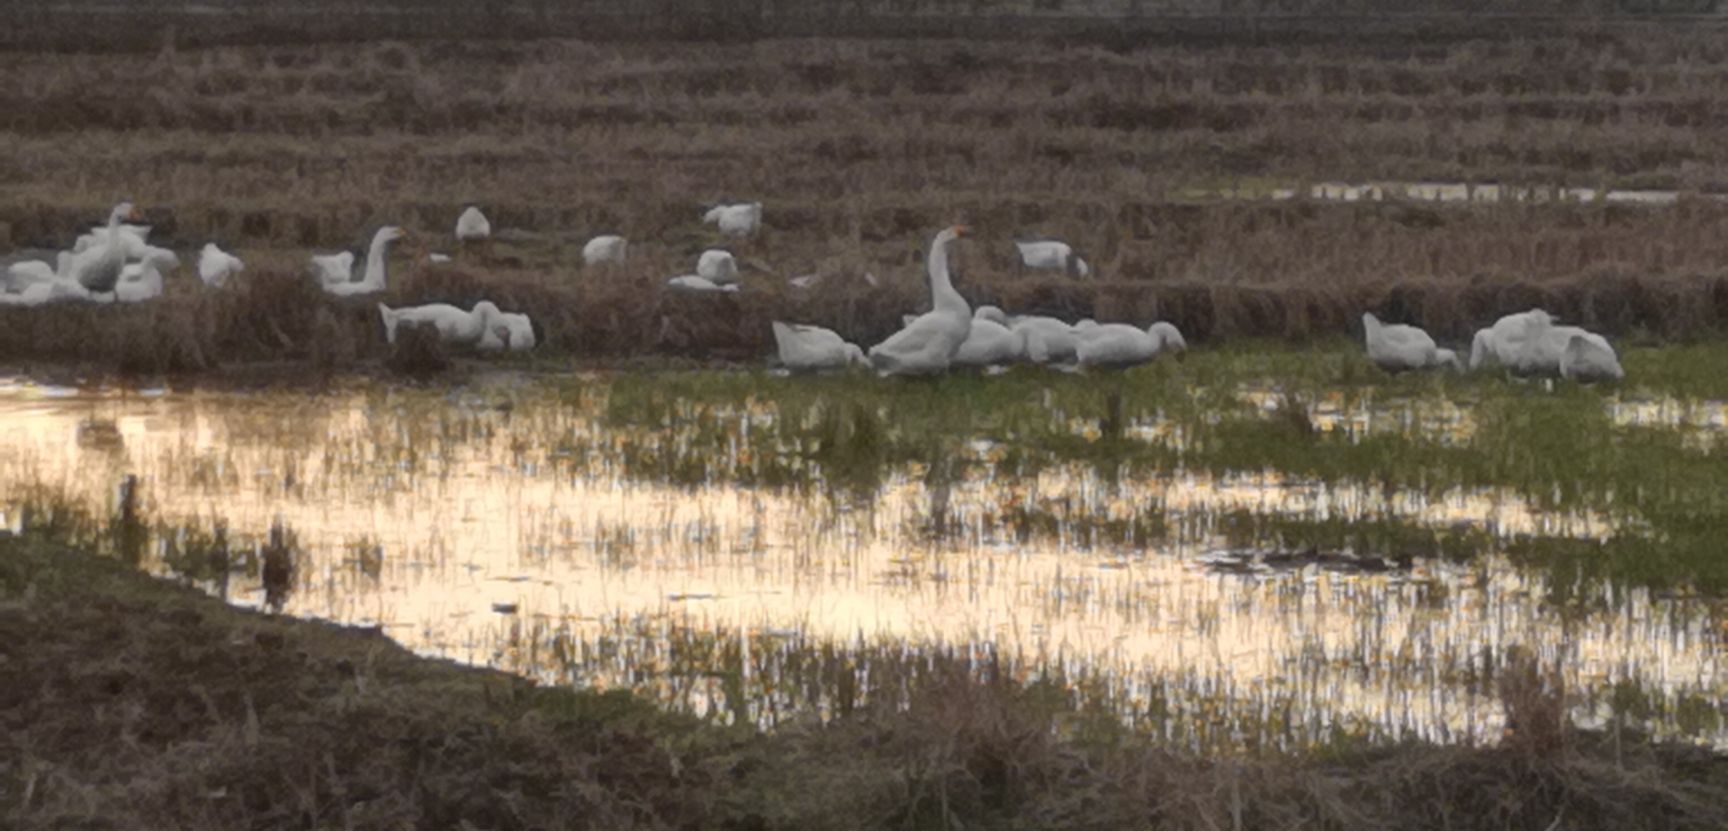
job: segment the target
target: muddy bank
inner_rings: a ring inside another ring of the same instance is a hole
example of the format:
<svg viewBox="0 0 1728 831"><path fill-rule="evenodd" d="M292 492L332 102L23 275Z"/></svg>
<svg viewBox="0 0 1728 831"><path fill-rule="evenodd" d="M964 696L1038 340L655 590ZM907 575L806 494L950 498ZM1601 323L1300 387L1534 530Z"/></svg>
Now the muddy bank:
<svg viewBox="0 0 1728 831"><path fill-rule="evenodd" d="M654 711L626 694L543 689L509 676L415 657L377 633L252 613L40 538L0 538L0 662L14 682L0 687L0 808L18 828L451 827L861 828L872 827L1281 827L1298 822L1328 828L1451 827L1708 828L1728 823L1728 761L1704 751L1579 734L1560 722L1552 691L1534 674L1501 682L1519 725L1499 748L1469 749L1420 745L1335 749L1306 756L1198 760L1099 725L1060 724L1037 707L1040 690L1003 680L936 684L899 713L856 711L824 726L803 725L770 736L695 723Z"/></svg>

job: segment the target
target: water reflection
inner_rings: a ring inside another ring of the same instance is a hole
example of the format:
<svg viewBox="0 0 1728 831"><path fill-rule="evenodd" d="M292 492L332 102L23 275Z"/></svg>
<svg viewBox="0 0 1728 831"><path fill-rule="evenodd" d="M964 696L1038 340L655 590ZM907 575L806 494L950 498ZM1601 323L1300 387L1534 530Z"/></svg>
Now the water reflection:
<svg viewBox="0 0 1728 831"><path fill-rule="evenodd" d="M1086 460L1022 466L1012 438L971 437L951 462L893 461L866 409L782 413L760 400L733 407L678 400L651 426L625 418L603 378L573 388L510 386L450 393L396 389L303 394L108 395L0 385L8 503L30 486L73 495L107 514L115 481L137 476L136 511L164 533L141 556L147 569L188 576L240 603L382 628L412 649L563 682L635 688L716 718L773 721L903 694L918 666L939 654L1095 697L1124 719L1197 748L1324 741L1340 731L1453 740L1492 738L1500 727L1491 679L1514 644L1536 650L1588 703L1630 683L1660 704L1652 729L1723 743L1721 718L1689 721L1673 715L1728 695L1719 628L1708 605L1636 589L1604 589L1603 602L1553 608L1544 578L1513 567L1500 542L1521 537L1605 538L1617 532L1611 519L1584 510L1543 511L1510 487L1411 492L1368 482L1325 482L1268 470L1210 473L1181 467L1121 474ZM1351 545L1377 547L1417 529L1430 540L1467 540L1466 557L1448 559L1379 550L1394 566L1341 572L1318 560L1292 568L1218 569L1218 551L1277 548L1290 523L1345 529ZM1362 438L1382 430L1439 443L1469 442L1474 426L1468 404L1327 394L1302 405L1313 428ZM1723 429L1719 402L1609 403L1619 423ZM1125 433L1176 446L1191 426L1174 417L1140 414ZM1268 390L1242 389L1238 398L1255 409L1286 406ZM842 489L809 486L830 476L853 482Z"/></svg>

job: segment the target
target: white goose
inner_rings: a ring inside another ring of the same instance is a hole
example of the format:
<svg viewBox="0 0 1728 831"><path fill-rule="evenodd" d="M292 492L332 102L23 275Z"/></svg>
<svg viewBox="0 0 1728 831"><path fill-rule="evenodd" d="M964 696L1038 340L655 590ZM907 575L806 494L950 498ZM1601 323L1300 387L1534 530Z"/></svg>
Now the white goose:
<svg viewBox="0 0 1728 831"><path fill-rule="evenodd" d="M170 250L150 246L141 261L128 264L123 268L121 278L115 286L113 294L115 302L130 303L143 302L161 296L164 291L164 272L178 269L179 257Z"/></svg>
<svg viewBox="0 0 1728 831"><path fill-rule="evenodd" d="M785 368L794 372L812 372L845 368L854 365L869 366L869 361L859 346L847 342L834 331L822 327L773 321L771 324L780 361Z"/></svg>
<svg viewBox="0 0 1728 831"><path fill-rule="evenodd" d="M1014 331L1005 325L1006 316L999 308L987 305L978 307L974 312L968 336L952 359L953 364L958 366L981 367L999 366L1019 362L1025 358L1025 337L1023 333Z"/></svg>
<svg viewBox="0 0 1728 831"><path fill-rule="evenodd" d="M741 286L735 284L720 285L704 277L692 274L676 276L668 279L666 285L668 289L679 292L695 293L738 292Z"/></svg>
<svg viewBox="0 0 1728 831"><path fill-rule="evenodd" d="M719 285L726 285L739 282L738 266L734 257L731 253L721 249L710 249L702 252L698 259L696 275Z"/></svg>
<svg viewBox="0 0 1728 831"><path fill-rule="evenodd" d="M448 304L431 304L407 308L393 309L381 303L377 305L385 328L386 342L394 344L399 326L404 323L435 326L442 342L448 345L477 347L488 332L505 343L509 343L511 335L509 326L501 319L503 314L493 302L484 300L477 303L470 312Z"/></svg>
<svg viewBox="0 0 1728 831"><path fill-rule="evenodd" d="M56 277L48 281L32 283L16 293L0 293L0 306L33 307L59 302L86 301L92 300L90 293L74 280Z"/></svg>
<svg viewBox="0 0 1728 831"><path fill-rule="evenodd" d="M1516 374L1532 376L1565 377L1566 364L1563 359L1575 338L1585 341L1576 352L1579 363L1573 368L1575 372L1588 376L1588 380L1603 380L1619 367L1614 351L1604 337L1575 326L1554 326L1551 314L1539 309L1524 313L1525 330L1516 354L1508 364Z"/></svg>
<svg viewBox="0 0 1728 831"><path fill-rule="evenodd" d="M953 288L948 268L948 247L954 240L967 233L967 227L957 225L939 232L932 242L927 259L927 270L932 300L932 311L917 318L900 331L869 350L868 357L880 373L886 375L934 374L947 370L956 354L971 332L972 320L970 308L962 296Z"/></svg>
<svg viewBox="0 0 1728 831"><path fill-rule="evenodd" d="M584 246L582 254L585 265L592 266L604 263L623 263L626 258L628 242L624 237L617 235L600 235L589 240Z"/></svg>
<svg viewBox="0 0 1728 831"><path fill-rule="evenodd" d="M1076 361L1081 368L1123 369L1149 362L1161 352L1186 350L1186 341L1174 325L1163 321L1153 323L1144 330L1129 324L1098 324L1088 320L1084 326L1077 326Z"/></svg>
<svg viewBox="0 0 1728 831"><path fill-rule="evenodd" d="M762 213L762 203L756 201L750 203L726 204L719 205L707 211L703 219L704 224L715 224L723 235L737 237L753 235L760 228Z"/></svg>
<svg viewBox="0 0 1728 831"><path fill-rule="evenodd" d="M1073 326L1053 317L1043 316L1018 316L1010 319L1010 327L1024 336L1027 360L1043 365L1061 365L1074 363L1077 359L1078 338Z"/></svg>
<svg viewBox="0 0 1728 831"><path fill-rule="evenodd" d="M64 261L67 272L61 276L74 280L86 290L93 294L112 292L126 263L134 241L130 234L124 234L119 230L124 219L139 219L139 214L130 202L121 202L111 212L105 235L81 251L76 252Z"/></svg>
<svg viewBox="0 0 1728 831"><path fill-rule="evenodd" d="M1468 366L1473 371L1492 362L1510 366L1516 361L1521 350L1531 316L1538 313L1547 314L1538 308L1527 311L1503 316L1490 327L1479 330L1474 334Z"/></svg>
<svg viewBox="0 0 1728 831"><path fill-rule="evenodd" d="M1437 348L1433 338L1420 328L1402 324L1384 325L1373 313L1364 313L1362 317L1367 354L1370 360L1385 371L1396 372L1426 368L1436 365Z"/></svg>
<svg viewBox="0 0 1728 831"><path fill-rule="evenodd" d="M1561 376L1566 379L1586 383L1601 381L1615 381L1624 379L1625 374L1613 349L1601 338L1590 333L1572 334L1562 354L1559 367Z"/></svg>
<svg viewBox="0 0 1728 831"><path fill-rule="evenodd" d="M1015 241L1024 268L1040 270L1060 270L1071 276L1086 277L1090 276L1090 268L1086 262L1074 252L1069 244L1055 240Z"/></svg>
<svg viewBox="0 0 1728 831"><path fill-rule="evenodd" d="M3 290L9 293L19 293L36 284L51 282L58 276L55 268L42 260L29 260L11 264L6 269Z"/></svg>
<svg viewBox="0 0 1728 831"><path fill-rule="evenodd" d="M205 245L201 251L198 264L198 271L200 278L208 287L219 288L226 286L229 281L244 270L244 263L236 256L220 249L213 241Z"/></svg>
<svg viewBox="0 0 1728 831"><path fill-rule="evenodd" d="M111 231L108 226L95 226L88 232L77 237L71 250L76 254L96 245L109 242L112 234L118 234L120 242L127 247L129 257L141 257L141 249L147 241L152 226L132 224L120 224Z"/></svg>
<svg viewBox="0 0 1728 831"><path fill-rule="evenodd" d="M488 239L491 235L491 226L489 221L477 207L469 204L458 217L455 228L456 239L460 242L475 242Z"/></svg>
<svg viewBox="0 0 1728 831"><path fill-rule="evenodd" d="M375 233L369 248L364 273L356 281L352 272L343 268L352 268L353 255L347 251L336 255L314 256L312 262L326 292L340 296L350 296L373 293L384 290L386 286L388 253L390 244L409 236L404 229L394 226L384 226Z"/></svg>
<svg viewBox="0 0 1728 831"><path fill-rule="evenodd" d="M501 313L498 318L503 328L502 335L497 327L485 328L476 347L479 351L486 352L506 351L519 352L532 350L537 344L537 340L532 322L527 315L518 313Z"/></svg>

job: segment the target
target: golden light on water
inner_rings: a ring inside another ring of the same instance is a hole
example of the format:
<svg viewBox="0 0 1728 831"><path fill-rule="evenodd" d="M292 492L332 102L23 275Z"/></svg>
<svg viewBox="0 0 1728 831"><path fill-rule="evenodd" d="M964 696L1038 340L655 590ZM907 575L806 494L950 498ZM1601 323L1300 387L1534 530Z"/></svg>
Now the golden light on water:
<svg viewBox="0 0 1728 831"><path fill-rule="evenodd" d="M148 516L162 527L224 525L236 536L260 537L274 522L294 530L303 555L285 613L384 627L390 636L421 653L498 666L546 679L638 688L676 698L665 643L679 633L711 634L752 655L745 672L759 671L778 644L973 650L986 644L1026 674L1055 669L1107 679L1128 698L1229 696L1264 710L1290 706L1307 718L1440 738L1493 736L1501 718L1480 668L1518 644L1563 667L1569 688L1590 693L1630 680L1660 695L1728 696L1710 613L1636 589L1580 615L1549 608L1545 583L1491 552L1464 565L1421 559L1410 568L1368 572L1219 566L1218 555L1236 545L1222 518L1235 514L1314 521L1392 520L1415 527L1482 530L1491 535L1605 539L1616 532L1607 516L1539 510L1513 488L1454 489L1433 495L1355 483L1311 482L1262 470L1218 475L1184 470L1106 480L1084 464L1057 466L1030 476L998 475L994 442L971 443L980 468L951 484L932 483L920 465L889 469L873 498L856 502L796 488L746 487L724 481L682 486L632 472L629 454L643 447L691 449L687 435L607 424L593 408L520 397L512 408L493 408L484 396L409 391L296 394L101 394L18 385L0 387L0 474L14 500L32 483L106 509L114 483L129 472L140 477ZM1719 404L1613 408L1615 419L1656 418L1724 430ZM731 463L776 448L757 444L773 410L754 405L732 422ZM1316 406L1322 429L1361 429L1378 417L1331 401ZM257 606L263 591L255 575L240 575L227 588L233 601ZM1453 406L1434 415L1443 430L1468 435L1469 415ZM1011 512L1050 516L1046 533L1018 534Z"/></svg>

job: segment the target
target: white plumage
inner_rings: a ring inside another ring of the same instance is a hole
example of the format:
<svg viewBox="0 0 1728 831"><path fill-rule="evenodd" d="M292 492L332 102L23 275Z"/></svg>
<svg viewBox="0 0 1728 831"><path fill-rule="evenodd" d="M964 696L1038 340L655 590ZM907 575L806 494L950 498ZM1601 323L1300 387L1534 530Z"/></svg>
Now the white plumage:
<svg viewBox="0 0 1728 831"><path fill-rule="evenodd" d="M584 246L582 254L585 265L593 266L603 263L623 263L626 258L628 242L624 237L616 235L600 235L589 240Z"/></svg>
<svg viewBox="0 0 1728 831"><path fill-rule="evenodd" d="M947 262L949 245L968 230L963 226L953 226L939 233L933 241L926 261L933 310L913 320L904 328L870 350L867 357L882 375L911 375L940 373L949 368L955 354L970 335L972 330L970 307L952 286Z"/></svg>
<svg viewBox="0 0 1728 831"><path fill-rule="evenodd" d="M725 204L714 207L707 211L703 220L705 224L715 224L723 235L735 237L744 237L756 233L760 226L762 214L762 203L757 202L749 203Z"/></svg>
<svg viewBox="0 0 1728 831"><path fill-rule="evenodd" d="M236 256L220 249L213 241L205 245L199 255L198 272L201 280L207 285L214 288L224 287L229 281L244 270L244 263Z"/></svg>
<svg viewBox="0 0 1728 831"><path fill-rule="evenodd" d="M773 321L771 327L775 338L778 356L783 366L795 372L809 372L840 369L855 365L868 366L869 362L859 346L845 341L841 336L831 330L822 327Z"/></svg>
<svg viewBox="0 0 1728 831"><path fill-rule="evenodd" d="M463 242L479 241L487 239L491 236L491 226L489 221L477 207L470 205L458 216L454 233L458 241Z"/></svg>

